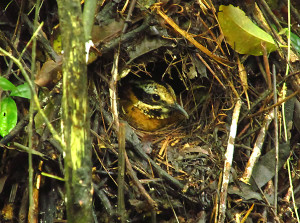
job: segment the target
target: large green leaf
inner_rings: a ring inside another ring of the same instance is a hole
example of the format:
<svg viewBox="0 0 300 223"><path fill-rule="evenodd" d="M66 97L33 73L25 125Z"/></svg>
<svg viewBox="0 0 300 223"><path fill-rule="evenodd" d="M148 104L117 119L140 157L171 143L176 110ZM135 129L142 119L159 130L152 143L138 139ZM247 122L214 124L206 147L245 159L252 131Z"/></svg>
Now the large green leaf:
<svg viewBox="0 0 300 223"><path fill-rule="evenodd" d="M227 6L221 5L219 8L218 19L226 40L231 46L235 51L241 54L246 54L258 56L263 54L262 48L261 44L264 43L268 52L276 51L277 47L272 37L267 33L254 24L245 14L242 10L237 7L231 5Z"/></svg>
<svg viewBox="0 0 300 223"><path fill-rule="evenodd" d="M16 125L17 121L17 107L15 102L12 98L8 97L2 100L0 104L0 135L3 137L9 133Z"/></svg>
<svg viewBox="0 0 300 223"><path fill-rule="evenodd" d="M15 88L11 93L10 96L16 96L25 98L30 99L31 99L31 91L29 86L26 82L25 84L20 85Z"/></svg>
<svg viewBox="0 0 300 223"><path fill-rule="evenodd" d="M10 81L3 77L0 77L0 89L5 90L14 90L16 88L14 84L13 85Z"/></svg>

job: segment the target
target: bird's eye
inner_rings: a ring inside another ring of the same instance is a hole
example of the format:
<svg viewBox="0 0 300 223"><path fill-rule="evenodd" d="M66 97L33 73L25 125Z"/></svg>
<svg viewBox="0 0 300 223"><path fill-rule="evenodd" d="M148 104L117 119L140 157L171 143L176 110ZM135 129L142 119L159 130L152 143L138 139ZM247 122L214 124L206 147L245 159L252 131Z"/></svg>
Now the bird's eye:
<svg viewBox="0 0 300 223"><path fill-rule="evenodd" d="M152 97L154 101L156 101L160 100L160 96L157 94L153 94Z"/></svg>

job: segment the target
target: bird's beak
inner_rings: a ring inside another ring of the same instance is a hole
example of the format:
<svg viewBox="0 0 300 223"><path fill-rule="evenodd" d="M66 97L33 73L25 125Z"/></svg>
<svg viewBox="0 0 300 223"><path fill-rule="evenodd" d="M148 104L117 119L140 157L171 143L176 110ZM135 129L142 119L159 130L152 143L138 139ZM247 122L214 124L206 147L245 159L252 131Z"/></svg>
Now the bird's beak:
<svg viewBox="0 0 300 223"><path fill-rule="evenodd" d="M181 114L187 119L189 119L189 115L188 114L184 109L184 108L179 105L180 104L175 103L173 106L173 109Z"/></svg>

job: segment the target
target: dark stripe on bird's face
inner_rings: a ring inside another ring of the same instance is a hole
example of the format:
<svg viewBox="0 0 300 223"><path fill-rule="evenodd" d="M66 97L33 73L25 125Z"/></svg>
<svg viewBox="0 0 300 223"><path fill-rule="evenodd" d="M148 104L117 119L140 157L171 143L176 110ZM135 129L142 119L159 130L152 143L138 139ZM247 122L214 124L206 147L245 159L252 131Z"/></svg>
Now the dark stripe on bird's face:
<svg viewBox="0 0 300 223"><path fill-rule="evenodd" d="M145 83L143 83L140 85L139 83L136 83L132 84L132 90L134 94L137 98L138 100L143 102L144 103L151 105L160 105L162 106L168 103L166 102L160 98L156 100L154 100L155 96L154 96L155 94L159 96L159 95L156 89L155 85L152 84L153 86L153 93L146 92L144 87L145 85ZM148 83L150 84L152 83Z"/></svg>
<svg viewBox="0 0 300 223"><path fill-rule="evenodd" d="M161 82L155 82L151 80L145 80L143 81L133 81L131 84L132 91L138 100L137 107L150 117L153 118L163 119L168 117L174 112L182 114L184 117L188 118L188 114L186 112L176 101L176 96L171 86L165 83Z"/></svg>

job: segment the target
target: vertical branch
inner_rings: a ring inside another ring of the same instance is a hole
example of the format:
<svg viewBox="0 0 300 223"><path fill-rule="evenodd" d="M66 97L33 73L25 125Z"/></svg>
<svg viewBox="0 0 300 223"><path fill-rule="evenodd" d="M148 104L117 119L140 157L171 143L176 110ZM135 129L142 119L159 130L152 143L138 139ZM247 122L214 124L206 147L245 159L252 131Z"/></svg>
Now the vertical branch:
<svg viewBox="0 0 300 223"><path fill-rule="evenodd" d="M118 163L118 214L120 218L120 222L122 222L122 223L126 222L125 208L124 191L125 186L124 182L125 174L125 124L121 122L119 126L118 139L119 144Z"/></svg>
<svg viewBox="0 0 300 223"><path fill-rule="evenodd" d="M291 19L290 12L291 6L292 6L290 1L287 1L288 5L288 51L287 60L285 76L286 74L286 77L289 73L290 66L289 65L291 54ZM290 157L289 157L286 163L288 168L289 179L289 183L290 185L289 190L291 193L295 215L298 223L300 220L298 212L298 208L296 203L294 191L293 186L292 176L290 164ZM287 133L287 128L285 120L285 106L284 102L282 105L283 116L284 138L287 142L288 138ZM285 98L286 90L286 83L284 83L283 88L284 92L283 99ZM299 88L298 91L299 93Z"/></svg>
<svg viewBox="0 0 300 223"><path fill-rule="evenodd" d="M265 68L266 76L267 74L267 79L268 89L271 90L272 88L272 83L271 79L270 68L268 59L267 50L264 42L261 43L263 54L263 59Z"/></svg>
<svg viewBox="0 0 300 223"><path fill-rule="evenodd" d="M88 41L91 39L91 34L92 28L94 24L94 17L96 9L97 4L97 0L86 0L84 5L83 18L83 23L85 34L85 40Z"/></svg>
<svg viewBox="0 0 300 223"><path fill-rule="evenodd" d="M94 20L96 9L97 4L97 0L85 0L83 14L83 24L85 35L86 56L86 62L88 62L90 47L94 45L91 39L92 39L91 34L92 28L94 24Z"/></svg>
<svg viewBox="0 0 300 223"><path fill-rule="evenodd" d="M34 217L34 202L33 195L34 197L33 190L33 166L32 161L33 133L33 116L35 105L35 103L33 97L32 97L30 101L29 117L28 134L28 139L29 137L28 144L29 149L28 158L28 183L29 207L28 218L28 222L34 222L34 219L38 220ZM35 66L36 58L36 47L37 43L36 38L33 38L32 43L32 55L31 72L31 76L30 78L32 83L34 83L34 76L36 68ZM40 4L40 0L37 0L35 10L34 26L34 30L36 30L38 26L38 19Z"/></svg>
<svg viewBox="0 0 300 223"><path fill-rule="evenodd" d="M277 114L278 110L278 106L274 107L274 135L275 153L275 168L274 187L275 187L274 192L274 202L275 210L274 208L275 216L277 216L277 204L278 186L278 180L279 162L279 152L278 125L278 116ZM274 63L272 68L273 82L273 90L274 104L277 104L278 100L277 99L276 78L276 73L275 66Z"/></svg>
<svg viewBox="0 0 300 223"><path fill-rule="evenodd" d="M232 164L234 149L234 143L236 135L237 129L237 125L241 107L242 103L242 102L239 98L234 109L232 119L232 123L230 129L230 133L228 141L227 149L226 151L224 164L223 175L222 185L220 195L219 216L218 223L220 223L224 222L225 218L226 205L227 195L228 188L230 175L230 171Z"/></svg>
<svg viewBox="0 0 300 223"><path fill-rule="evenodd" d="M91 180L91 154L89 136L88 103L87 96L87 67L85 61L85 34L82 19L82 15L80 2L76 0L58 0L58 9L61 28L62 44L64 53L63 72L62 124L63 136L63 143L65 154L65 175L67 194L67 212L68 222L91 222L92 211Z"/></svg>
<svg viewBox="0 0 300 223"><path fill-rule="evenodd" d="M109 85L109 90L111 106L112 116L113 114L113 120L116 127L116 130L119 131L119 117L117 105L117 89L118 71L119 54L119 50L117 50L114 55L114 58L112 70L112 76Z"/></svg>

